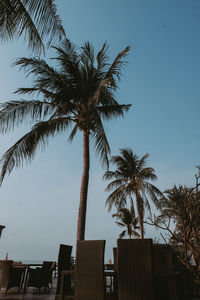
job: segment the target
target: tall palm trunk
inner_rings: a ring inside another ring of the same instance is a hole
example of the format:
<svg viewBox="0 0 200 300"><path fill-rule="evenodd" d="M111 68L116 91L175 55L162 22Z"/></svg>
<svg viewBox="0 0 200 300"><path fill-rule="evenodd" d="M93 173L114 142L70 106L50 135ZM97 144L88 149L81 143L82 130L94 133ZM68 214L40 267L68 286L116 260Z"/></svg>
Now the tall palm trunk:
<svg viewBox="0 0 200 300"><path fill-rule="evenodd" d="M136 204L138 216L140 231L140 238L143 239L144 237L143 222L143 221L140 210L140 196L137 191L133 193L135 193L136 200Z"/></svg>
<svg viewBox="0 0 200 300"><path fill-rule="evenodd" d="M86 219L87 199L88 188L89 178L89 169L90 165L89 148L89 131L84 129L83 134L83 170L81 184L80 199L78 216L77 233L77 240L84 240L85 236L85 224Z"/></svg>

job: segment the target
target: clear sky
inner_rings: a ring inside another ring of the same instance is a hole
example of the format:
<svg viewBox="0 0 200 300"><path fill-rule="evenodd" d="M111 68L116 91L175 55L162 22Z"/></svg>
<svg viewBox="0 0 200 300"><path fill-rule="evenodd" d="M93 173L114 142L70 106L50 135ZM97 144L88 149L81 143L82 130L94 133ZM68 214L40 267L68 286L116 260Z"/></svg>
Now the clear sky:
<svg viewBox="0 0 200 300"><path fill-rule="evenodd" d="M106 122L105 126L113 155L118 154L121 147L131 147L140 157L149 151L150 156L148 164L155 168L158 179L156 184L162 191L176 184L195 185L195 166L200 164L200 137L199 128L200 92L200 0L117 0L57 0L58 12L61 16L68 38L79 46L89 39L98 51L106 40L110 46L110 55L112 59L129 44L132 48L127 58L127 64L117 97L120 103L133 104L125 118ZM67 142L68 132L50 141L44 152L38 152L33 162L13 172L10 176L6 177L0 190L0 223L6 226L0 241L0 258L4 258L7 251L10 259L44 260L57 259L59 243L75 245L77 217L82 166L82 140L79 134L71 145ZM110 257L120 230L105 207L105 201L108 194L104 192L107 183L101 180L104 171L95 154L91 153L91 168L88 201L86 233L86 239L106 239L106 258ZM27 79L17 68L11 68L11 63L21 56L30 57L31 53L26 48L27 44L21 39L8 44L1 44L0 69L0 102L20 98L12 93L18 88L29 86L32 78ZM31 127L27 124L6 135L0 135L0 155ZM146 238L159 236L158 232L151 228L146 230ZM47 50L47 57L53 57L53 50Z"/></svg>

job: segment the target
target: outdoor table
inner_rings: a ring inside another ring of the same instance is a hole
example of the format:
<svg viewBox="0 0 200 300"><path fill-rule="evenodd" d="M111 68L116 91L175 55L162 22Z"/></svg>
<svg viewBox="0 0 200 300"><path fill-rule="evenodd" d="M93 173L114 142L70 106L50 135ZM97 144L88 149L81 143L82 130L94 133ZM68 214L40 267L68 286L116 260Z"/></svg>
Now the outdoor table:
<svg viewBox="0 0 200 300"><path fill-rule="evenodd" d="M28 280L29 272L29 268L32 267L40 267L43 265L41 264L25 264L18 262L13 262L12 265L14 267L21 267L25 268L25 273L23 277L22 286L22 290L24 295L25 294L27 289Z"/></svg>

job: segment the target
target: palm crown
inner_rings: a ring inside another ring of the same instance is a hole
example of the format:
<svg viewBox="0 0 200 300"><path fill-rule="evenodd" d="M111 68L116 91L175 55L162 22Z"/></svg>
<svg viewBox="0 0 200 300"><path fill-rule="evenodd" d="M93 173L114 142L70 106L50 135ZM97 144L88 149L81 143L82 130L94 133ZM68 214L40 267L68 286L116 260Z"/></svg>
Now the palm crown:
<svg viewBox="0 0 200 300"><path fill-rule="evenodd" d="M144 210L145 205L151 213L150 204L148 200L147 195L149 195L153 201L157 206L158 202L157 195L161 196L162 194L159 189L149 182L149 180L153 181L157 179L157 177L154 172L154 169L150 167L145 167L147 159L149 155L148 153L144 155L141 159L128 148L119 150L121 155L117 156L112 156L111 161L116 167L116 171L107 171L104 175L104 179L110 180L115 179L107 185L106 191L113 191L109 196L106 201L106 205L108 205L109 212L114 204L118 208L124 207L128 198L132 199L132 195L134 195L136 200L136 204L140 227L141 238L143 238L144 232L143 226Z"/></svg>
<svg viewBox="0 0 200 300"><path fill-rule="evenodd" d="M123 116L124 112L128 110L130 105L119 105L115 98L114 93L118 86L118 81L120 77L122 67L124 63L122 59L129 50L129 47L125 48L122 52L118 54L112 64L108 64L107 47L105 43L96 56L97 63L95 65L95 53L92 45L88 42L84 44L80 52L69 40L65 40L60 47L54 47L57 54L55 58L60 66L58 70L50 66L43 60L36 58L22 58L17 60L15 64L19 66L28 74L34 75L34 81L32 87L28 88L19 88L16 92L19 94L40 94L43 100L24 100L7 102L1 105L0 118L0 127L2 132L6 132L12 129L28 119L35 123L31 130L20 139L5 153L1 159L2 167L0 182L2 182L6 173L10 173L14 167L18 167L23 164L23 160L31 160L34 156L38 146L45 146L49 138L57 134L65 131L71 129L69 140L72 141L77 131L81 131L83 135L84 163L81 190L81 209L79 209L79 220L86 218L81 215L85 215L89 174L89 140L91 138L95 145L97 153L99 153L102 161L108 164L108 154L110 150L106 135L103 126L102 119L108 119L118 116ZM85 220L78 230L81 231L78 239L83 239L85 228Z"/></svg>

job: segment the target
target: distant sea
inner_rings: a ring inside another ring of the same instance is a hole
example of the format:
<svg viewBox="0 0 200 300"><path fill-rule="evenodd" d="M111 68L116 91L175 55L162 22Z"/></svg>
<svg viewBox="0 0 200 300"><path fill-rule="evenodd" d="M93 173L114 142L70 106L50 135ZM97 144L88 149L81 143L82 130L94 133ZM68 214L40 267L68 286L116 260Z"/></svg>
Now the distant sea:
<svg viewBox="0 0 200 300"><path fill-rule="evenodd" d="M43 262L43 260L19 260L24 264L42 264Z"/></svg>

